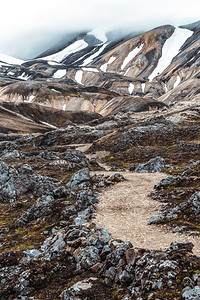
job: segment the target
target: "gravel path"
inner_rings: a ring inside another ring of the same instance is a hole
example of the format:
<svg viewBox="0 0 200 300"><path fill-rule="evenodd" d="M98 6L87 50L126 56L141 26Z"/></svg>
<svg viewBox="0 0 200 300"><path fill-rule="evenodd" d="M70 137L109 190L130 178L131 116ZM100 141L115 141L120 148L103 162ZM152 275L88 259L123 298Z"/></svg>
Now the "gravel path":
<svg viewBox="0 0 200 300"><path fill-rule="evenodd" d="M99 196L99 202L96 207L95 224L107 228L111 233L114 239L121 239L125 241L131 241L134 247L150 249L165 249L173 242L191 241L194 245L193 252L196 255L200 256L200 237L194 237L181 233L174 233L165 225L148 225L148 222L151 216L159 214L161 209L161 203L153 200L148 195L154 189L154 185L158 183L162 179L169 176L163 173L134 173L126 171L128 172L118 172L124 176L129 180L118 183L111 187L105 189ZM101 151L86 156L90 159L93 157L100 158L109 153ZM85 152L92 144L83 144L81 145L75 145L77 150ZM109 167L103 163L101 164L106 170L97 173L108 175L112 175L115 173L108 171Z"/></svg>
<svg viewBox="0 0 200 300"><path fill-rule="evenodd" d="M169 246L173 241L181 242L187 240L191 241L195 246L193 251L196 255L200 255L200 238L196 237L188 236L184 234L179 234L171 232L166 226L148 225L148 221L152 215L158 214L161 206L159 202L153 200L147 195L152 191L155 184L156 184L162 179L167 177L167 175L162 173L139 173L121 172L129 181L122 182L104 190L100 195L97 207L95 223L99 226L102 226L106 228L112 233L113 237L127 241L130 240L134 247L153 249L164 249ZM115 172L100 172L106 175L110 175Z"/></svg>

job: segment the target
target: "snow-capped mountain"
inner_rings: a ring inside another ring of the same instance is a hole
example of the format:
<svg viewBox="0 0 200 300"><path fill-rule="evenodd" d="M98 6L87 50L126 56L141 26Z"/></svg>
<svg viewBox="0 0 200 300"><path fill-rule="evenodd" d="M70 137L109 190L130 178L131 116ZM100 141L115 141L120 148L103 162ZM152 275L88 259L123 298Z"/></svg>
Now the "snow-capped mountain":
<svg viewBox="0 0 200 300"><path fill-rule="evenodd" d="M126 96L133 97L138 96L150 100L154 100L169 104L175 101L199 99L199 74L200 40L200 21L186 26L175 27L170 25L161 26L144 33L137 35L132 34L119 40L111 40L105 32L97 30L79 35L70 42L51 48L37 58L27 61L18 60L4 55L0 55L0 77L1 85L5 86L1 91L0 96L2 100L17 101L41 102L45 105L65 110L90 110L106 114L113 110L109 107L106 111L107 103L113 98ZM113 106L118 105L121 100L117 99ZM95 94L92 98L86 91ZM104 95L111 93L108 100ZM69 94L68 90L72 91L73 96ZM103 97L100 89L104 90Z"/></svg>

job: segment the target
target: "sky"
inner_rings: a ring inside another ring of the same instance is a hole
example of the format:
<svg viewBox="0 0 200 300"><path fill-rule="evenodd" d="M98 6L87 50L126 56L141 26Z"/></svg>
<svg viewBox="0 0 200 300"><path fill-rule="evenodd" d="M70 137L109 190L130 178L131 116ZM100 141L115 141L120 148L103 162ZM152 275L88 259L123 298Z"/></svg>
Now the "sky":
<svg viewBox="0 0 200 300"><path fill-rule="evenodd" d="M63 39L67 39L70 33L74 33L93 30L93 29L100 28L105 31L117 29L121 34L131 32L140 32L148 30L160 25L171 24L176 26L191 23L200 20L200 1L198 0L137 0L16 0L1 0L0 33L0 53L9 55L24 59L33 58L51 47Z"/></svg>

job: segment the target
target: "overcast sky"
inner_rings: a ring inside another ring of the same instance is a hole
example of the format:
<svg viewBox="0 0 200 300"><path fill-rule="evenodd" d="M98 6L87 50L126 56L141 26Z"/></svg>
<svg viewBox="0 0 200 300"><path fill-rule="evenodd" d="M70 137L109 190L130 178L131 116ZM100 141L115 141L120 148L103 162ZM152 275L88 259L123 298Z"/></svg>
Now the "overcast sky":
<svg viewBox="0 0 200 300"><path fill-rule="evenodd" d="M148 30L157 26L166 24L181 25L191 23L200 20L200 0L117 0L5 0L1 0L0 33L0 52L5 54L27 59L35 56L51 47L67 34L71 32L77 32L99 28L106 30L121 28L125 31L135 32Z"/></svg>

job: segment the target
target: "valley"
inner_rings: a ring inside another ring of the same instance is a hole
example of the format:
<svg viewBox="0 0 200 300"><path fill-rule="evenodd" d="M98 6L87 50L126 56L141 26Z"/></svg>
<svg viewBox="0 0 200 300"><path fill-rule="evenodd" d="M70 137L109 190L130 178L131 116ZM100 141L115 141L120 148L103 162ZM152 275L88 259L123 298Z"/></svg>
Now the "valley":
<svg viewBox="0 0 200 300"><path fill-rule="evenodd" d="M0 267L0 298L20 300L83 299L149 299L199 299L200 295L200 98L199 82L200 42L200 22L182 26L164 25L138 35L131 34L114 41L104 33L97 30L79 35L70 42L51 48L35 58L25 61L0 54Z"/></svg>

